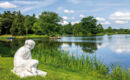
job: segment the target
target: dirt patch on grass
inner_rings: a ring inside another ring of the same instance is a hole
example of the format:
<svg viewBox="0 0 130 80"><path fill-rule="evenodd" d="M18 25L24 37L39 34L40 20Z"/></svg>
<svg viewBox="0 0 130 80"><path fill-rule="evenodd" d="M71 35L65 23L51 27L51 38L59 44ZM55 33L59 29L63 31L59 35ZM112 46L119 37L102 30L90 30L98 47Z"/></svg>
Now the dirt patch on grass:
<svg viewBox="0 0 130 80"><path fill-rule="evenodd" d="M2 68L0 68L0 71L4 69Z"/></svg>

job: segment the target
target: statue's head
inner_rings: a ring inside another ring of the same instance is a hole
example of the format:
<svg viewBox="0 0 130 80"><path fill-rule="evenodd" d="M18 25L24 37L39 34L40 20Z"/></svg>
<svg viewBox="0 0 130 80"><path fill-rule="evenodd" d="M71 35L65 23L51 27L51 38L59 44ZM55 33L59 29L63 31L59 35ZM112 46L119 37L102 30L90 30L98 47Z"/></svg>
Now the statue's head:
<svg viewBox="0 0 130 80"><path fill-rule="evenodd" d="M35 45L35 42L32 40L26 40L25 43L25 47L26 45L29 49L33 49Z"/></svg>

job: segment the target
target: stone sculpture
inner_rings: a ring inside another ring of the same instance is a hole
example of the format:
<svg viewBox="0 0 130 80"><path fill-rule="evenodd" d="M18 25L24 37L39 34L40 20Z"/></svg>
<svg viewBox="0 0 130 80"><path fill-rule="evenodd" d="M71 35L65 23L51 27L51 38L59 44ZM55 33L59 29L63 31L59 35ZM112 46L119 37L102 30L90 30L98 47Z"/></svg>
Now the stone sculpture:
<svg viewBox="0 0 130 80"><path fill-rule="evenodd" d="M26 40L25 43L25 45L16 51L14 58L14 67L12 71L14 73L22 78L24 77L31 76L35 76L39 75L42 76L46 76L47 74L48 73L37 69L38 61L39 60L36 60L32 59L31 52L31 51L34 47L35 46L35 42L32 40Z"/></svg>

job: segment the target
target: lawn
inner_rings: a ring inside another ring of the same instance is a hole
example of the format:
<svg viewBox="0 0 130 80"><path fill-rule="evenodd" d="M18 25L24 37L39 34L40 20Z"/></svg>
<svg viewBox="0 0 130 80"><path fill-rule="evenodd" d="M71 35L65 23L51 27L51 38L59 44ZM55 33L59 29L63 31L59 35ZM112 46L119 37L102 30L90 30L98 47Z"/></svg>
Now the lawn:
<svg viewBox="0 0 130 80"><path fill-rule="evenodd" d="M95 74L89 73L88 75L83 73L73 72L65 70L58 68L56 68L52 66L41 64L39 64L38 68L41 70L43 70L49 73L48 74L45 78L39 76L35 77L29 77L21 79L17 76L11 72L11 70L13 67L13 58L7 57L0 57L0 80L44 80L42 79L47 80L95 80L97 78L99 80L103 78L103 76L99 74L95 73L97 72L92 72Z"/></svg>
<svg viewBox="0 0 130 80"><path fill-rule="evenodd" d="M41 70L46 71L48 73L46 77L34 76L36 77L30 77L22 78L22 79L17 76L11 72L11 70L13 67L13 58L9 57L0 57L0 80L44 80L42 79L47 80L129 80L127 79L112 79L112 77L107 76L109 75L104 75L100 74L97 72L91 72L87 74L85 73L75 72L67 70L64 70L60 68L51 66L52 65L39 64L38 68Z"/></svg>

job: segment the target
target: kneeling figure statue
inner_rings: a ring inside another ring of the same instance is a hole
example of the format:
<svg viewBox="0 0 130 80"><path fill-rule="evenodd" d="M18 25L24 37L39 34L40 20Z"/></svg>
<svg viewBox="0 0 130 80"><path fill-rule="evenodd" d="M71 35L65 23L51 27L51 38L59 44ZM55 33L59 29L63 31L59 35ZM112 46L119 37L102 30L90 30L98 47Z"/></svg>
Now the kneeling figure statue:
<svg viewBox="0 0 130 80"><path fill-rule="evenodd" d="M24 77L31 76L35 76L39 75L42 76L46 76L47 74L48 73L37 69L38 61L39 60L36 60L32 59L31 52L31 51L34 47L35 46L35 42L32 40L26 40L25 43L25 45L16 51L18 52L15 53L14 60L14 67L12 71L14 73L22 78Z"/></svg>

